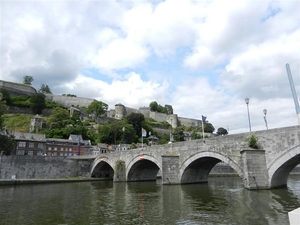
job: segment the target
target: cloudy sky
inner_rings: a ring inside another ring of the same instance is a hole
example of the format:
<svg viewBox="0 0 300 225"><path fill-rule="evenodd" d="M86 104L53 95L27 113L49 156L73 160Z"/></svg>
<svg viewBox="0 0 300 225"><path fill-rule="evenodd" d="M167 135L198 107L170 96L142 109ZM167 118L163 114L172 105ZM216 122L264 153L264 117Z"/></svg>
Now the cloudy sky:
<svg viewBox="0 0 300 225"><path fill-rule="evenodd" d="M68 93L99 100L108 104L110 109L114 109L115 104L120 103L133 108L148 106L150 102L155 101L160 105L171 104L175 112L180 117L201 119L201 115L205 115L215 128L223 127L232 133L249 132L246 97L250 99L249 107L252 131L267 129L263 117L263 109L267 108L267 119L269 129L288 126L298 125L295 109L285 65L289 63L293 77L297 94L300 98L300 0L272 1L230 1L174 0L158 1L137 0L125 1L120 0L92 1L10 1L0 0L1 34L1 62L0 79L22 83L25 75L34 77L33 87L39 89L42 84L47 84L53 93L59 95Z"/></svg>

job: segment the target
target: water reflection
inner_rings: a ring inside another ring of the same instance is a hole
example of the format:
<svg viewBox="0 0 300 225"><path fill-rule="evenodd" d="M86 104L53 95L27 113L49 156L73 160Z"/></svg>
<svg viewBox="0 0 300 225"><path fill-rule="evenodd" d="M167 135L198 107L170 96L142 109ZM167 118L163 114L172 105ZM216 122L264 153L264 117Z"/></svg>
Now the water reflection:
<svg viewBox="0 0 300 225"><path fill-rule="evenodd" d="M194 224L228 224L259 225L288 224L288 212L300 206L300 184L297 178L291 178L288 183L288 189L283 189L252 191L245 190L240 178L210 178L207 184L171 185L158 185L154 182L120 183L115 183L108 181L81 183L12 186L0 187L0 197L1 201L0 212L0 224L25 224L81 224L111 224Z"/></svg>

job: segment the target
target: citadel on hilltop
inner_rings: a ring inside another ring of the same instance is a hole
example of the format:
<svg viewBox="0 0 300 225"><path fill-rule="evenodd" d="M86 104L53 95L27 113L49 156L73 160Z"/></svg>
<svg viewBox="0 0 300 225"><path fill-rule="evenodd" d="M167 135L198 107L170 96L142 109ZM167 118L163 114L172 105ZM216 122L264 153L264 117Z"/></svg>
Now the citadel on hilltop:
<svg viewBox="0 0 300 225"><path fill-rule="evenodd" d="M147 118L151 118L157 121L162 122L166 121L174 128L181 125L190 126L201 126L201 120L188 118L180 117L176 114L170 114L168 115L163 113L155 112L150 111L150 107L141 107L138 109L127 107L120 103L115 105L115 109L111 109L107 111L107 117L111 119L115 119L119 120L123 118L123 117L132 113L139 113L143 114ZM89 98L76 97L55 95L51 94L45 94L47 100L52 101L63 106L67 108L74 106L79 108L82 107L88 107L92 102L97 100ZM5 89L12 95L32 95L37 93L36 89L28 85L0 80L0 89Z"/></svg>

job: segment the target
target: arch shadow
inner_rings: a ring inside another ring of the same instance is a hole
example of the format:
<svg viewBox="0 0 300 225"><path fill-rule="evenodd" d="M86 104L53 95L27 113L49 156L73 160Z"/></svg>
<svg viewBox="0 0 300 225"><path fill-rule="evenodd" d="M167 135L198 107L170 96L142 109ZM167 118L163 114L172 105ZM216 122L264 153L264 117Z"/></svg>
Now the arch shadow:
<svg viewBox="0 0 300 225"><path fill-rule="evenodd" d="M222 162L223 162L229 165L239 176L239 177L243 178L243 172L240 166L239 166L232 160L226 156L223 155L219 153L213 152L200 152L191 156L186 160L183 162L180 168L180 172L181 182L182 184L197 183L207 182L209 174L212 169L217 163Z"/></svg>
<svg viewBox="0 0 300 225"><path fill-rule="evenodd" d="M269 180L270 188L277 188L286 187L289 174L300 162L300 145L297 145L285 151L279 155L269 164L267 168L269 175Z"/></svg>
<svg viewBox="0 0 300 225"><path fill-rule="evenodd" d="M114 174L114 170L112 166L107 162L103 160L103 158L96 160L93 164L93 166L91 172L91 178L103 178L113 180Z"/></svg>
<svg viewBox="0 0 300 225"><path fill-rule="evenodd" d="M155 181L161 169L159 161L154 157L146 154L140 154L132 159L129 163L126 169L126 177L128 182L141 181Z"/></svg>

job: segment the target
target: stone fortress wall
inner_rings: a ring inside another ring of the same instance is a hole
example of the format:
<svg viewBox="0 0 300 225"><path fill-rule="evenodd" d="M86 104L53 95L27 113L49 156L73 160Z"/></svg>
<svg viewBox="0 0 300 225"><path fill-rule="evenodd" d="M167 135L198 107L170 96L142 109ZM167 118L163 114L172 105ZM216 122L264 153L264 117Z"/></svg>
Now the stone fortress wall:
<svg viewBox="0 0 300 225"><path fill-rule="evenodd" d="M120 103L119 103L115 105L115 109L110 110L107 112L107 116L110 117L117 119L121 119L125 116L131 114L129 113L134 113L138 112L142 114L147 118L151 118L157 121L162 122L166 121L167 122L172 125L173 129L180 125L191 126L202 126L201 122L203 122L201 120L188 118L180 117L179 118L177 114L172 114L168 115L163 113L155 112L151 112L149 107L141 107L140 109L136 109L130 108L125 106Z"/></svg>
<svg viewBox="0 0 300 225"><path fill-rule="evenodd" d="M31 86L23 84L16 83L0 80L0 89L6 89L10 94L15 95L28 95L37 94L36 89Z"/></svg>
<svg viewBox="0 0 300 225"><path fill-rule="evenodd" d="M149 107L141 107L138 109L127 107L120 103L115 105L115 109L108 110L107 117L111 119L122 119L123 117L132 113L141 113L147 118L152 118L157 121L161 122L165 121L172 125L173 129L180 125L191 126L201 126L201 120L186 118L182 117L178 117L177 114L172 114L168 115L163 113L155 112L151 112ZM52 101L63 106L68 108L72 106L79 107L88 107L96 99L78 97L64 96L49 94L45 94L47 100ZM0 88L6 89L10 94L15 95L31 95L37 93L36 89L31 86L23 84L18 83L14 83L0 80Z"/></svg>
<svg viewBox="0 0 300 225"><path fill-rule="evenodd" d="M58 104L63 105L63 106L68 108L72 106L87 107L94 101L95 101L94 99L77 97L65 96L55 95L49 94L45 94L48 101L52 101Z"/></svg>

